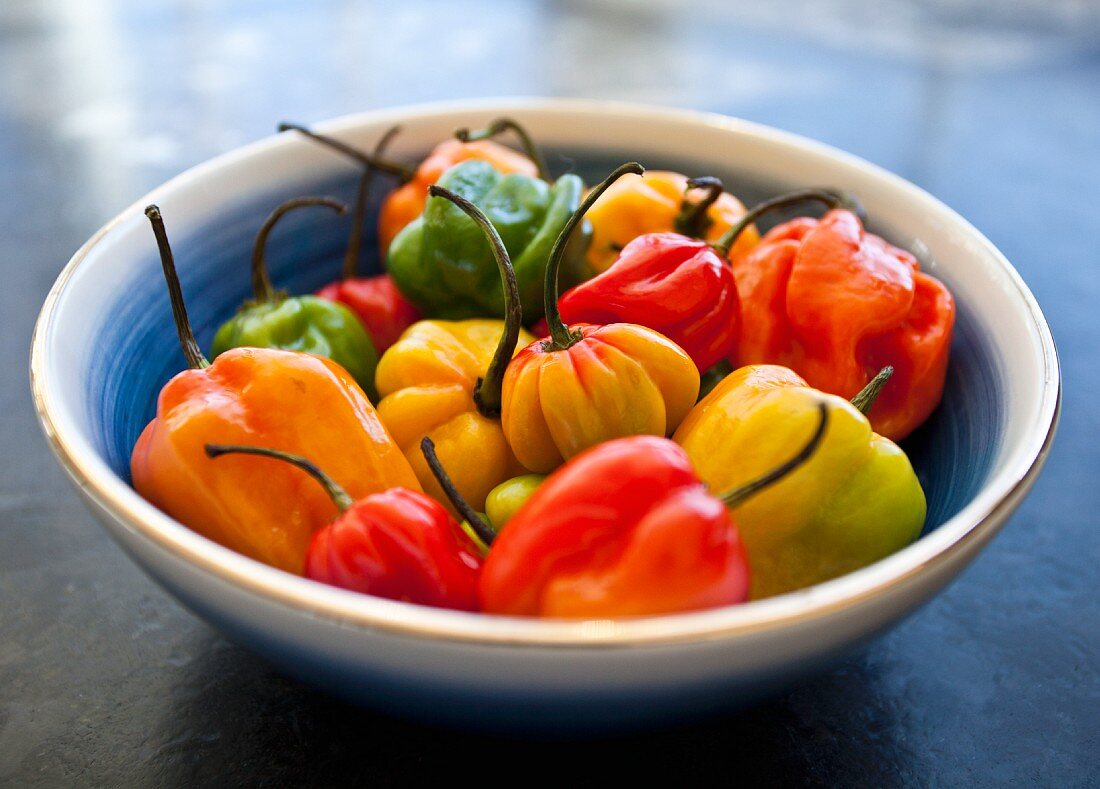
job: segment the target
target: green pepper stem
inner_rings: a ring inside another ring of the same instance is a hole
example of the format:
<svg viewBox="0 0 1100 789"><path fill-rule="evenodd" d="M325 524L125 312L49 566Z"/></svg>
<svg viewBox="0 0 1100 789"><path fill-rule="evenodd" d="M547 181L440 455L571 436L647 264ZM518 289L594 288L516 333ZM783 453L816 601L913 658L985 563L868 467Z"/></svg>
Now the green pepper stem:
<svg viewBox="0 0 1100 789"><path fill-rule="evenodd" d="M544 294L545 304L545 316L550 332L550 342L545 348L549 352L567 349L583 338L579 332L571 332L561 319L558 303L559 289L559 271L566 247L574 231L583 220L586 213L591 207L615 181L627 174L644 175L644 167L636 162L628 162L618 167L603 181L590 190L578 208L573 213L556 239L549 256L545 274Z"/></svg>
<svg viewBox="0 0 1100 789"><path fill-rule="evenodd" d="M434 443L429 437L425 436L420 443L422 453L432 473L455 508L469 524L471 528L482 542L487 546L491 546L496 536L493 530L468 503L458 491L437 456Z"/></svg>
<svg viewBox="0 0 1100 789"><path fill-rule="evenodd" d="M829 420L829 409L825 402L818 402L819 424L812 437L796 455L772 470L759 477L718 496L731 510L741 505L747 499L781 479L807 461L814 453L823 440Z"/></svg>
<svg viewBox="0 0 1100 789"><path fill-rule="evenodd" d="M196 339L189 320L174 260L159 207L151 204L145 208L145 214L150 222L156 239L164 277L167 285L173 317L182 351L190 369L199 369L208 367L210 363L203 354Z"/></svg>
<svg viewBox="0 0 1100 789"><path fill-rule="evenodd" d="M279 297L271 282L266 265L266 249L268 236L274 227L284 215L295 209L313 206L324 206L344 215L347 211L347 206L333 198L323 197L304 197L290 200L277 207L267 218L257 234L253 247L251 263L251 276L254 299L256 303L271 303Z"/></svg>
<svg viewBox="0 0 1100 789"><path fill-rule="evenodd" d="M707 213L712 205L717 201L724 191L724 187L721 180L711 175L689 179L680 211L674 222L674 230L683 235L695 238L702 238L711 223ZM706 189L706 194L698 202L689 202L686 198L686 193L696 189Z"/></svg>
<svg viewBox="0 0 1100 789"><path fill-rule="evenodd" d="M370 156L339 140L313 131L304 126L297 124L283 122L278 124L277 128L278 132L295 131L358 162L365 167L373 167L378 170L399 176L404 181L410 180L415 174L415 169L406 165Z"/></svg>
<svg viewBox="0 0 1100 789"><path fill-rule="evenodd" d="M246 454L273 458L295 466L308 474L320 483L342 514L354 504L352 497L332 478L305 457L260 446L205 444L205 452L212 459L228 454Z"/></svg>
<svg viewBox="0 0 1100 789"><path fill-rule="evenodd" d="M376 168L372 165L365 163L359 183L354 210L352 224L342 270L342 279L347 280L355 278L358 274L359 263L366 212ZM376 161L381 158L392 139L400 130L401 126L393 126L385 132L372 151L371 158Z"/></svg>
<svg viewBox="0 0 1100 789"><path fill-rule="evenodd" d="M892 366L887 365L880 370L856 396L849 402L865 415L869 412L880 393L895 371Z"/></svg>
<svg viewBox="0 0 1100 789"><path fill-rule="evenodd" d="M520 140L526 156L535 164L539 178L550 183L551 178L547 164L538 147L524 127L513 119L505 117L493 119L486 127L472 132L469 128L461 128L455 131L455 137L463 143L489 139L509 130L515 133Z"/></svg>
<svg viewBox="0 0 1100 789"><path fill-rule="evenodd" d="M854 211L858 215L862 213L862 208L854 197L842 192L825 189L807 189L790 192L762 202L750 210L716 242L712 246L724 257L728 257L729 252L740 234L764 214L776 209L807 201L823 202L829 209L842 207Z"/></svg>
<svg viewBox="0 0 1100 789"><path fill-rule="evenodd" d="M505 315L504 328L485 376L478 380L474 394L474 401L480 413L489 418L499 417L501 411L503 377L515 351L522 322L522 307L516 275L507 250L498 232L486 215L473 203L448 189L432 184L428 190L429 196L447 199L468 215L481 229L490 245L501 277L504 295Z"/></svg>

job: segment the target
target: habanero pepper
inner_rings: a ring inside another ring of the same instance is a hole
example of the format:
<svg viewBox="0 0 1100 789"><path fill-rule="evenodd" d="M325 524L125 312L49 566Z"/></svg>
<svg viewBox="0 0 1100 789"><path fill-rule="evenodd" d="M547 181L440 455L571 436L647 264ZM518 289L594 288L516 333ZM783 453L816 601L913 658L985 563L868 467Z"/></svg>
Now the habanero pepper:
<svg viewBox="0 0 1100 789"><path fill-rule="evenodd" d="M252 283L254 298L242 305L237 314L222 325L215 334L212 351L215 358L233 347L273 348L313 353L333 360L347 371L371 397L374 393L374 372L378 357L376 349L358 317L343 305L313 295L289 296L275 290L268 275L265 257L268 236L280 219L290 211L308 206L324 206L343 214L347 207L331 198L306 197L289 201L276 208L266 221L257 235L251 261Z"/></svg>
<svg viewBox="0 0 1100 789"><path fill-rule="evenodd" d="M677 172L650 170L643 177L627 176L619 181L594 204L588 214L592 229L592 241L587 254L588 266L597 274L605 271L617 260L620 251L635 238L651 233L675 232L682 235L707 241L716 241L742 218L747 209L734 195L725 192L719 179L708 177L691 179ZM754 228L748 228L738 239L732 254L741 254L751 249L759 237ZM689 201L687 195L692 189L704 189L707 193L701 200Z"/></svg>
<svg viewBox="0 0 1100 789"><path fill-rule="evenodd" d="M532 178L539 177L548 181L544 169L530 155L534 149L524 131L521 135L526 144L528 155L524 155L488 139L448 139L438 144L421 163L410 180L389 195L381 207L378 223L378 233L381 250L384 257L399 232L421 215L425 208L428 186L437 183L445 172L461 162L472 160L485 162L501 174L517 174ZM518 125L506 119L497 119L495 125L505 124Z"/></svg>
<svg viewBox="0 0 1100 789"><path fill-rule="evenodd" d="M583 220L586 211L611 183L626 173L642 174L643 168L635 162L618 167L603 183L592 189L558 235L546 269L545 306L550 336L527 346L510 363L504 377L502 419L503 430L520 463L531 472L546 473L586 448L614 438L640 434L670 435L694 404L699 388L699 372L689 356L675 343L651 329L627 323L567 326L558 313L558 272L565 247L574 228Z"/></svg>
<svg viewBox="0 0 1100 789"><path fill-rule="evenodd" d="M369 156L340 141L299 126L281 124L280 131L293 129L359 163L363 170L359 183L348 243L345 253L341 277L318 290L315 295L344 305L357 315L369 335L378 354L382 354L394 343L404 330L421 318L415 307L404 298L387 274L364 277L359 276L364 223L376 171L389 143L399 130L396 126L389 129L381 138Z"/></svg>
<svg viewBox="0 0 1100 789"><path fill-rule="evenodd" d="M752 599L759 599L819 583L868 565L906 546L920 535L926 512L925 496L908 458L894 442L874 433L862 410L874 396L871 390L857 395L859 407L842 398L813 389L793 371L772 364L741 367L722 380L686 417L672 439L683 447L702 480L714 491L740 485L776 463L789 447L809 431L817 409L825 402L832 417L820 449L804 466L735 509L752 568ZM868 386L868 391L881 386L885 371Z"/></svg>
<svg viewBox="0 0 1100 789"><path fill-rule="evenodd" d="M419 491L398 486L354 500L339 484L305 457L257 446L206 444L205 451L211 459L238 453L275 459L302 470L318 482L340 513L334 519L313 533L306 556L304 575L312 580L363 594L429 606L471 611L478 610L477 582L481 566L480 551L439 503Z"/></svg>
<svg viewBox="0 0 1100 789"><path fill-rule="evenodd" d="M685 451L665 437L637 436L614 440L587 450L550 475L496 537L484 564L479 585L482 610L488 613L547 617L592 618L653 615L697 610L745 602L750 588L750 565L730 508L756 495L811 458L823 437L829 414L822 406L818 430L796 455L762 476L720 496L712 495L699 479Z"/></svg>
<svg viewBox="0 0 1100 789"><path fill-rule="evenodd" d="M522 318L516 276L502 240L487 216L469 201L437 185L430 186L433 199L451 202L468 217L467 222L488 240L503 287L506 309L506 320L470 319L459 321L424 320L413 325L382 357L375 377L381 397L377 413L404 452L426 492L449 507L447 499L424 460L420 447L423 436L433 438L445 463L451 467L460 493L479 510L483 508L488 494L499 483L523 471L506 439L500 421L502 378L519 345L528 345L534 339L521 329Z"/></svg>
<svg viewBox="0 0 1100 789"><path fill-rule="evenodd" d="M895 368L895 376L869 413L874 430L895 441L904 438L928 418L942 397L955 316L954 298L939 280L920 271L917 258L865 230L859 216L849 209L833 208L820 219L798 218L773 228L751 252L731 259L741 299L743 325L734 357L737 364L775 363L792 368L814 387L847 398L859 391L887 363ZM754 208L746 218L754 218L768 210L791 202L792 196L782 196ZM794 200L808 193L796 193Z"/></svg>
<svg viewBox="0 0 1100 789"><path fill-rule="evenodd" d="M331 520L336 510L326 496L291 469L273 469L249 459L234 459L213 471L203 449L206 443L262 444L318 458L351 494L360 497L396 486L420 489L415 475L363 392L344 369L324 357L280 349L246 348L227 350L210 365L203 356L192 333L160 211L152 205L146 211L156 236L181 346L190 368L176 375L161 390L154 419L145 427L133 450L130 466L134 488L147 500L198 533L244 555L292 573L301 573L307 547L313 531Z"/></svg>
<svg viewBox="0 0 1100 789"><path fill-rule="evenodd" d="M505 315L504 294L488 242L453 203L429 197L420 216L403 229L390 246L386 266L397 287L427 317L451 319ZM554 242L583 196L584 184L576 175L566 174L551 182L540 160L540 178L517 173L505 174L486 161L470 160L459 163L442 174L437 184L473 203L487 215L507 247L516 275L524 317L529 324L542 316L546 264ZM565 252L564 277L571 286L586 276L584 253L591 231L585 221L573 236ZM459 133L471 138L472 134L460 129Z"/></svg>

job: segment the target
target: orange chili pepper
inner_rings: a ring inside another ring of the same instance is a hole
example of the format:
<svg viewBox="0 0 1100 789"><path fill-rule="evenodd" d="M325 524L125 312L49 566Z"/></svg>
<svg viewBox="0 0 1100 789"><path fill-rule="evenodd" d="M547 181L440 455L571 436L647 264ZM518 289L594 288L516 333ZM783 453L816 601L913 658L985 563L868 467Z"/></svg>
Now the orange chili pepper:
<svg viewBox="0 0 1100 789"><path fill-rule="evenodd" d="M260 444L316 458L352 496L359 498L397 486L420 490L418 480L355 380L335 362L310 354L276 349L238 348L224 352L211 365L203 356L192 333L159 209L151 205L146 211L156 233L177 327L189 368L173 377L159 393L156 415L140 435L130 459L133 485L145 498L195 531L247 556L300 575L311 534L334 518L338 510L325 493L291 467L277 467L256 458L234 457L214 468L205 454L205 443Z"/></svg>
<svg viewBox="0 0 1100 789"><path fill-rule="evenodd" d="M939 280L921 272L915 256L866 231L857 213L841 206L827 212L821 219L799 218L775 227L749 254L731 258L742 307L742 328L735 356L736 364L776 364L792 368L813 387L848 399L855 395L886 365L894 367L893 377L868 413L874 431L895 441L904 438L924 421L941 400L955 316L954 298ZM752 220L765 211L808 197L822 199L806 191L769 200L745 216Z"/></svg>

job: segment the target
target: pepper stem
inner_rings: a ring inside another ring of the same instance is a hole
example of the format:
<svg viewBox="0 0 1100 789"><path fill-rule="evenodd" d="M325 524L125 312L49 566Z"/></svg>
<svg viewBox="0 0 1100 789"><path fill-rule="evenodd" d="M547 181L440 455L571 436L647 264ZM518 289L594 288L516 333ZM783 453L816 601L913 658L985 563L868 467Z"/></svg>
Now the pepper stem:
<svg viewBox="0 0 1100 789"><path fill-rule="evenodd" d="M854 197L842 192L825 189L807 189L790 192L762 202L750 210L716 242L712 245L723 257L727 257L736 240L740 234L764 214L778 208L787 207L804 201L819 201L831 209L841 207L848 208L859 215L862 221L862 207Z"/></svg>
<svg viewBox="0 0 1100 789"><path fill-rule="evenodd" d="M332 478L305 457L260 446L205 444L205 452L212 459L228 454L247 454L273 458L293 465L304 471L320 483L342 514L355 503L352 497Z"/></svg>
<svg viewBox="0 0 1100 789"><path fill-rule="evenodd" d="M591 207L615 181L627 174L644 175L644 167L636 162L628 162L618 167L603 181L590 190L557 237L550 253L546 269L544 286L545 316L550 332L550 340L545 349L549 352L567 349L583 338L579 332L571 332L561 318L558 303L559 289L558 276L565 249L573 233Z"/></svg>
<svg viewBox="0 0 1100 789"><path fill-rule="evenodd" d="M353 216L353 220L341 275L343 280L354 279L357 275L367 206L376 169L372 164L365 164L359 183ZM374 160L380 159L386 148L400 130L400 126L393 126L385 132L376 145L371 155Z"/></svg>
<svg viewBox="0 0 1100 789"><path fill-rule="evenodd" d="M729 509L736 508L752 496L781 479L807 461L814 453L824 438L829 419L829 410L825 402L818 402L820 418L814 434L802 449L793 457L767 473L719 496Z"/></svg>
<svg viewBox="0 0 1100 789"><path fill-rule="evenodd" d="M539 178L550 183L551 178L547 164L538 147L524 127L513 119L505 117L493 119L485 128L473 131L466 127L456 130L455 137L463 143L489 139L509 130L515 133L520 140L526 156L535 164Z"/></svg>
<svg viewBox="0 0 1100 789"><path fill-rule="evenodd" d="M290 200L277 207L264 222L257 234L253 247L251 265L251 277L255 303L271 303L279 297L271 282L266 265L266 249L268 236L274 227L284 215L295 209L312 206L325 206L343 216L347 211L346 205L332 198L324 197L304 197Z"/></svg>
<svg viewBox="0 0 1100 789"><path fill-rule="evenodd" d="M484 377L478 380L474 394L474 402L481 414L489 418L500 416L502 403L502 387L505 371L513 356L519 337L519 331L522 324L522 308L516 275L506 248L498 232L486 215L473 203L448 189L432 184L428 190L429 196L447 199L468 215L482 230L492 249L503 284L505 311L505 325L492 359Z"/></svg>
<svg viewBox="0 0 1100 789"><path fill-rule="evenodd" d="M724 191L724 187L720 179L712 176L704 176L689 179L680 211L674 222L674 230L683 235L695 238L702 238L711 223L708 213L711 206L717 201ZM686 198L686 192L696 189L705 189L706 193L703 198L696 202L689 202Z"/></svg>
<svg viewBox="0 0 1100 789"><path fill-rule="evenodd" d="M157 243L164 276L167 286L174 320L181 348L189 368L198 369L208 367L210 363L203 354L196 339L189 320L173 256L159 207L151 204L145 208L145 213L151 224Z"/></svg>
<svg viewBox="0 0 1100 789"><path fill-rule="evenodd" d="M398 176L405 181L410 180L415 174L415 169L406 165L367 155L353 147L339 140L313 131L304 126L297 124L282 122L277 125L278 132L295 131L358 162L365 167L373 167L379 170Z"/></svg>
<svg viewBox="0 0 1100 789"><path fill-rule="evenodd" d="M432 473L457 511L463 516L479 539L487 546L491 546L496 536L491 527L483 520L458 491L436 455L434 442L429 437L425 436L420 443L422 453Z"/></svg>
<svg viewBox="0 0 1100 789"><path fill-rule="evenodd" d="M861 391L851 399L850 403L866 416L885 385L894 373L894 367L887 365L875 375Z"/></svg>

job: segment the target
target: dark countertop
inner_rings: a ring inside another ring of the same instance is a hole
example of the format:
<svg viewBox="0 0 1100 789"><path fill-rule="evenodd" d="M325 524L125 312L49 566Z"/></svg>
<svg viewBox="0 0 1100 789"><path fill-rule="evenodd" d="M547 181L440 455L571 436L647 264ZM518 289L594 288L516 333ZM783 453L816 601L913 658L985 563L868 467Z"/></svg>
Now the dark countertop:
<svg viewBox="0 0 1100 789"><path fill-rule="evenodd" d="M407 783L467 774L580 782L634 774L653 779L715 776L774 784L879 785L1095 785L1100 779L1100 484L1100 356L1100 252L1100 6L1069 0L1007 2L831 0L744 5L604 2L250 2L229 4L174 2L63 3L7 0L0 9L0 347L10 364L0 386L0 419L5 453L0 481L0 785L95 785ZM136 569L85 511L40 437L27 386L26 361L33 318L67 257L103 222L157 183L197 162L270 132L279 119L313 121L368 108L425 100L520 94L627 99L721 111L798 132L849 150L916 182L966 216L1012 259L1044 307L1062 354L1065 388L1063 423L1045 474L1001 535L955 584L902 625L820 677L739 714L674 731L567 745L504 741L423 728L343 705L282 676L187 613Z"/></svg>

